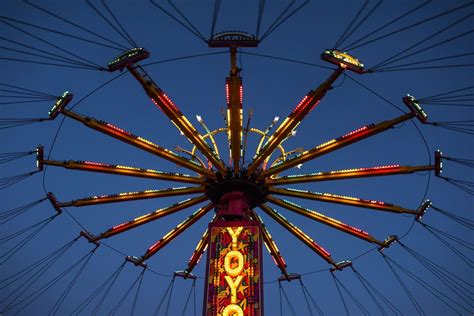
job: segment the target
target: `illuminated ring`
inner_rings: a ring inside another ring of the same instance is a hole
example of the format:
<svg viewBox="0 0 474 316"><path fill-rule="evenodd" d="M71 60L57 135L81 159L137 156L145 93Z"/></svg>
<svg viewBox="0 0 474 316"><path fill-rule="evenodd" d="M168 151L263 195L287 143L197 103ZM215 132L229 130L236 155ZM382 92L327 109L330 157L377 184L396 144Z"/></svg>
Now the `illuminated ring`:
<svg viewBox="0 0 474 316"><path fill-rule="evenodd" d="M203 139L207 138L212 137L218 133L227 132L227 128L226 127L222 127L214 130L207 134L203 135ZM276 159L281 160L285 161L286 159L287 154L284 149L282 145L281 144L276 147L280 150L281 154L279 158ZM265 133L264 132L256 128L250 128L249 131L258 134L262 136L264 136L264 138L268 138L271 136L265 135ZM196 151L197 147L193 146L192 150L190 152L192 156L195 156ZM265 168L268 162L271 157L271 155L265 160L264 164L264 168L262 169L267 169Z"/></svg>

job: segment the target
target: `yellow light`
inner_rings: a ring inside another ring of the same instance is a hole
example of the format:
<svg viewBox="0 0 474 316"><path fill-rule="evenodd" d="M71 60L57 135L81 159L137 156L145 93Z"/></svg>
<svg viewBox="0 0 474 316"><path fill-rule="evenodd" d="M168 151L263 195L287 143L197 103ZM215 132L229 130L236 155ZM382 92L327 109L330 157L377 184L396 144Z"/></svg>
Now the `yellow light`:
<svg viewBox="0 0 474 316"><path fill-rule="evenodd" d="M232 248L236 248L237 246L237 239L241 232L242 232L243 228L244 227L238 227L235 233L231 227L227 227L227 232L231 235L232 241Z"/></svg>
<svg viewBox="0 0 474 316"><path fill-rule="evenodd" d="M265 241L264 244L267 250L270 254L272 254L270 249L267 243Z"/></svg>
<svg viewBox="0 0 474 316"><path fill-rule="evenodd" d="M229 305L225 308L224 309L222 313L222 316L242 316L244 315L243 311L240 306L233 304L231 305Z"/></svg>
<svg viewBox="0 0 474 316"><path fill-rule="evenodd" d="M210 233L211 239L209 245L213 245L213 242L220 242L218 236L223 235L227 238L225 244L225 249L221 249L211 263L214 271L212 278L209 275L209 285L219 289L215 294L217 298L214 304L207 306L214 309L212 314L234 316L243 316L248 304L256 304L250 309L258 309L258 302L252 303L248 301L247 296L253 296L253 291L254 284L260 282L259 278L255 274L259 270L252 267L258 259L254 258L248 258L246 249L247 241L247 228L240 226L232 227L219 227L213 228ZM248 284L243 285L244 279L248 279ZM256 227L251 230L252 234L257 229ZM239 235L245 235L241 239ZM257 232L257 239L260 234ZM202 246L207 248L207 244ZM244 297L239 297L242 293ZM266 244L267 250L269 245ZM223 286L222 281L226 284ZM225 297L226 301L222 301ZM246 265L248 261L249 266Z"/></svg>
<svg viewBox="0 0 474 316"><path fill-rule="evenodd" d="M164 236L163 236L162 240L164 240L168 239L168 237L175 231L173 228L173 230L169 232Z"/></svg>
<svg viewBox="0 0 474 316"><path fill-rule="evenodd" d="M137 137L137 139L145 143L154 147L158 147L157 145L150 141L141 137Z"/></svg>
<svg viewBox="0 0 474 316"><path fill-rule="evenodd" d="M146 214L141 216L140 216L134 219L133 221L139 221L149 216L151 214Z"/></svg>
<svg viewBox="0 0 474 316"><path fill-rule="evenodd" d="M324 147L325 147L336 142L336 139L331 139L333 140L330 140L315 147L317 149ZM306 151L301 154L304 154L308 152L309 151Z"/></svg>
<svg viewBox="0 0 474 316"><path fill-rule="evenodd" d="M118 165L115 167L121 169L136 170L141 170L138 168L126 166Z"/></svg>
<svg viewBox="0 0 474 316"><path fill-rule="evenodd" d="M229 252L225 255L224 262L224 268L227 274L234 277L238 275L243 271L244 265L244 257L239 251L233 250ZM232 268L231 266L231 262L235 257L237 261L237 266Z"/></svg>
<svg viewBox="0 0 474 316"><path fill-rule="evenodd" d="M229 276L225 276L225 279L229 286L231 290L231 303L233 304L237 303L237 289L239 286L243 278L244 277L240 275L234 280Z"/></svg>
<svg viewBox="0 0 474 316"><path fill-rule="evenodd" d="M330 197L340 198L350 200L359 201L360 199L358 198L347 196L338 195L334 194L325 193L323 194L322 195Z"/></svg>
<svg viewBox="0 0 474 316"><path fill-rule="evenodd" d="M141 193L139 192L122 192L124 193L119 193L118 196L122 196L135 195Z"/></svg>

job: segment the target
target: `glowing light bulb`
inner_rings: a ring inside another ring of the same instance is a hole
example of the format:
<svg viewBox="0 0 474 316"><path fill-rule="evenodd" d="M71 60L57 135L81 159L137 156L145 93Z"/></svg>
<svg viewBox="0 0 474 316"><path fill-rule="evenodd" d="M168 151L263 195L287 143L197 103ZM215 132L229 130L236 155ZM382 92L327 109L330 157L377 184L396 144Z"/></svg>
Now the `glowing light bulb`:
<svg viewBox="0 0 474 316"><path fill-rule="evenodd" d="M202 122L202 117L198 115L196 115L196 118L198 122Z"/></svg>

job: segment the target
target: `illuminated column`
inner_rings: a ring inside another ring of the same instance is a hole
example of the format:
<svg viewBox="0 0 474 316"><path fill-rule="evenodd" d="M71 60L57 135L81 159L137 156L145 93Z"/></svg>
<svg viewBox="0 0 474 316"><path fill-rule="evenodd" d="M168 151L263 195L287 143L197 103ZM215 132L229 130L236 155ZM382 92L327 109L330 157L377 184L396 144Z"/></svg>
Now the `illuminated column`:
<svg viewBox="0 0 474 316"><path fill-rule="evenodd" d="M253 315L258 316L263 315L263 291L261 247L260 233L258 223L249 219L247 212L249 208L243 193L239 192L231 192L226 194L221 198L222 204L216 211L220 219L213 223L209 224L209 242L204 302L203 307L203 315L234 316Z"/></svg>

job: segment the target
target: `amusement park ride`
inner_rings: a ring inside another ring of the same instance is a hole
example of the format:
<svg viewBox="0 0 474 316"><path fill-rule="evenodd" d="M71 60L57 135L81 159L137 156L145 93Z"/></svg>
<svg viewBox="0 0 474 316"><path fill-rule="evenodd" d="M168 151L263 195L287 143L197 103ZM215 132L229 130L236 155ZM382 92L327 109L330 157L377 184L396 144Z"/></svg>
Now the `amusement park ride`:
<svg viewBox="0 0 474 316"><path fill-rule="evenodd" d="M263 315L262 243L265 245L282 274L279 280L292 280L300 276L288 272L285 261L257 211L261 210L295 236L330 265L332 270L340 270L351 265L350 261L337 262L330 253L271 206L275 205L376 245L382 250L398 240L394 235L380 240L363 230L281 198L285 196L373 209L380 211L412 215L419 220L430 205L429 199L417 208L412 209L380 201L281 187L282 185L403 174L433 170L437 176L441 173L441 152L436 151L434 165L408 166L390 165L340 170L297 175L280 175L284 171L384 131L413 118L426 122L427 116L413 96L407 95L402 99L409 111L399 117L362 127L303 152L285 151L282 145L304 119L321 101L337 79L347 70L360 74L365 72L363 64L348 53L332 49L325 50L320 58L336 66L332 74L316 88L308 92L270 136L270 130L278 122L277 117L270 127L263 131L243 124L243 85L236 59L237 49L241 47L258 47L258 38L243 32L231 31L216 34L208 43L210 47L228 48L230 53L230 72L225 85L227 106L226 127L210 130L199 115L197 119L207 133L201 134L166 94L137 62L149 58L149 52L139 47L128 50L109 63L108 70L112 72L127 70L137 80L151 100L172 122L193 146L190 159L109 123L77 113L66 108L74 96L66 91L57 101L49 113L49 118L54 119L60 114L82 123L92 129L197 173L192 175L87 161L61 161L45 159L42 146L37 148L37 161L40 171L46 165L78 170L186 183L190 186L165 189L94 196L60 203L52 192L47 195L57 212L61 212L63 207L80 207L98 204L195 194L196 196L117 225L99 234L82 231L81 236L98 245L100 241L166 216L205 202L205 204L154 244L140 257L129 256L126 260L146 268L146 261L206 214L214 210L214 216L199 242L185 269L175 274L184 278L195 278L192 272L207 249L206 276L203 315ZM230 153L229 163L223 160L215 140L217 133L227 133ZM246 163L245 155L249 133L257 135L258 146L250 163ZM270 160L279 150L280 154L276 159ZM205 159L197 157L198 151Z"/></svg>

